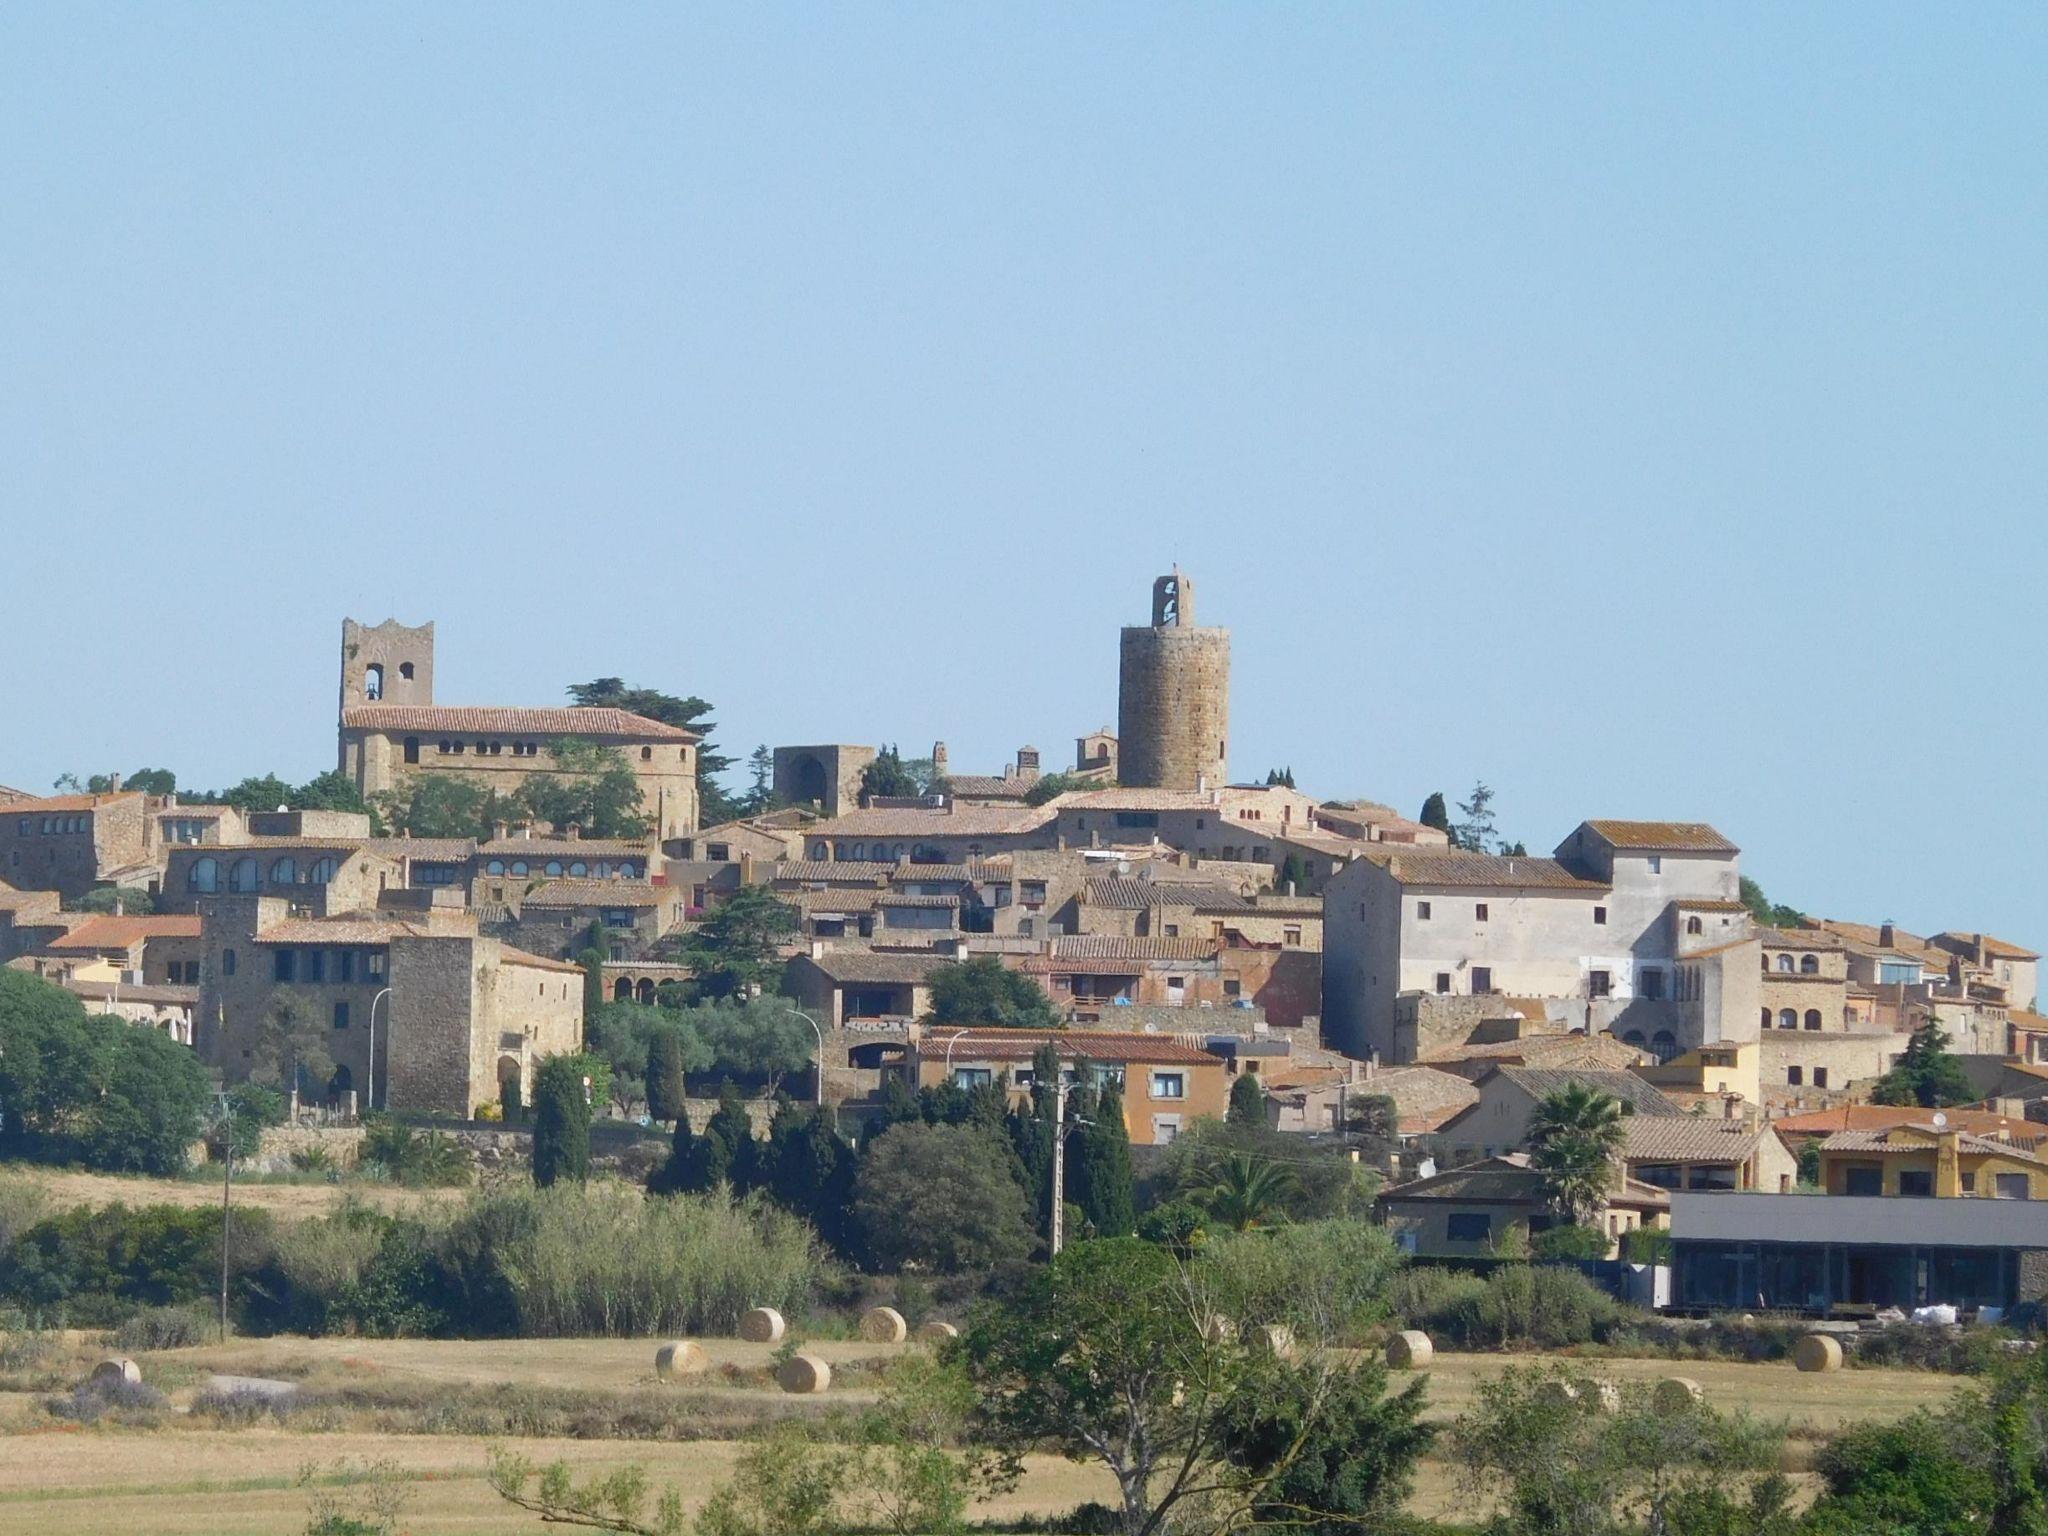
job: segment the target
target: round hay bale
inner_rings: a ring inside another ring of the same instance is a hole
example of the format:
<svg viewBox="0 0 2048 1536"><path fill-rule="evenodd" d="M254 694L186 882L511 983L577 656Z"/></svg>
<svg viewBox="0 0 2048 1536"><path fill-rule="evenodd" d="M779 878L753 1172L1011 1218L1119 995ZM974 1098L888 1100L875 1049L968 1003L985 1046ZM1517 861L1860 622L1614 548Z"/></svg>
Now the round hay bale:
<svg viewBox="0 0 2048 1536"><path fill-rule="evenodd" d="M1696 1380L1680 1377L1669 1377L1659 1381L1653 1390L1652 1401L1654 1410L1661 1414L1681 1413L1704 1399L1703 1389Z"/></svg>
<svg viewBox="0 0 2048 1536"><path fill-rule="evenodd" d="M879 1306L870 1309L863 1315L859 1326L861 1337L870 1343L893 1344L904 1342L908 1335L907 1324L901 1314L891 1307Z"/></svg>
<svg viewBox="0 0 2048 1536"><path fill-rule="evenodd" d="M1254 1331L1252 1342L1261 1350L1279 1360L1285 1361L1293 1359L1295 1352L1295 1342L1291 1329L1284 1325L1264 1325Z"/></svg>
<svg viewBox="0 0 2048 1536"><path fill-rule="evenodd" d="M139 1368L133 1360L126 1357L112 1357L100 1361L93 1369L90 1376L90 1385L97 1386L128 1384L138 1384L142 1381Z"/></svg>
<svg viewBox="0 0 2048 1536"><path fill-rule="evenodd" d="M676 1340L662 1344L657 1351L655 1365L657 1377L667 1379L675 1376L699 1373L709 1368L710 1361L702 1347L693 1341Z"/></svg>
<svg viewBox="0 0 2048 1536"><path fill-rule="evenodd" d="M932 1320L921 1325L916 1332L916 1336L920 1341L936 1343L959 1338L959 1330L954 1324L942 1321Z"/></svg>
<svg viewBox="0 0 2048 1536"><path fill-rule="evenodd" d="M778 1311L771 1308L755 1308L744 1314L739 1323L739 1336L744 1341L752 1343L779 1343L786 1333L786 1321Z"/></svg>
<svg viewBox="0 0 2048 1536"><path fill-rule="evenodd" d="M831 1368L825 1360L813 1355L799 1353L792 1356L777 1369L776 1376L777 1385L786 1393L808 1395L823 1393L829 1389L831 1381Z"/></svg>
<svg viewBox="0 0 2048 1536"><path fill-rule="evenodd" d="M1843 1350L1838 1340L1831 1336L1822 1334L1805 1334L1794 1345L1793 1360L1798 1371L1808 1373L1823 1373L1839 1371L1843 1364Z"/></svg>
<svg viewBox="0 0 2048 1536"><path fill-rule="evenodd" d="M1232 1320L1219 1314L1212 1314L1205 1317L1202 1326L1202 1335L1205 1341L1212 1344L1224 1344L1234 1339L1236 1334L1236 1325Z"/></svg>
<svg viewBox="0 0 2048 1536"><path fill-rule="evenodd" d="M1425 1368L1433 1360L1434 1346L1426 1333L1418 1330L1404 1330L1393 1335L1386 1345L1386 1361L1391 1368L1405 1370Z"/></svg>

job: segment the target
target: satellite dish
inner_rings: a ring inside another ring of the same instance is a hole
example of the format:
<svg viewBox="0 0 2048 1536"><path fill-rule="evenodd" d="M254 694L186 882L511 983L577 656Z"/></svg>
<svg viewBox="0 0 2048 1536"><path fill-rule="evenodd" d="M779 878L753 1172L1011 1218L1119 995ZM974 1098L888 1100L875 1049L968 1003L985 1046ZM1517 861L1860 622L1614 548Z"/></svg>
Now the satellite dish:
<svg viewBox="0 0 2048 1536"><path fill-rule="evenodd" d="M1948 1118L1944 1113L1937 1111L1932 1118L1932 1125L1938 1130L1947 1128Z"/></svg>

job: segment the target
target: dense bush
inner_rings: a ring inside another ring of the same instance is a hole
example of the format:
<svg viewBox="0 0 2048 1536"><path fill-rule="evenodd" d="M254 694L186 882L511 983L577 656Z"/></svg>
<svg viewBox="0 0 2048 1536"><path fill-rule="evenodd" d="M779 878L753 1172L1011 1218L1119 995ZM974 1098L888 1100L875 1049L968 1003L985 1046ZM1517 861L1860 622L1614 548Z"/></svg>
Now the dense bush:
<svg viewBox="0 0 2048 1536"><path fill-rule="evenodd" d="M73 1326L112 1325L144 1308L187 1305L218 1293L221 1219L218 1209L159 1206L131 1208L118 1204L99 1209L73 1208L27 1228L0 1258L0 1300L51 1316L61 1315ZM267 1259L273 1223L265 1212L245 1211L235 1215L236 1282Z"/></svg>
<svg viewBox="0 0 2048 1536"><path fill-rule="evenodd" d="M439 1131L418 1131L385 1115L369 1116L360 1153L360 1165L367 1171L409 1187L448 1187L471 1183L475 1165L462 1145Z"/></svg>
<svg viewBox="0 0 2048 1536"><path fill-rule="evenodd" d="M145 1383L115 1380L111 1381L89 1381L64 1394L45 1399L43 1406L53 1416L82 1424L94 1424L111 1417L115 1422L141 1426L152 1426L158 1422L169 1404L163 1393Z"/></svg>
<svg viewBox="0 0 2048 1536"><path fill-rule="evenodd" d="M1586 1343L1603 1336L1625 1314L1619 1304L1574 1269L1549 1266L1504 1265L1484 1279L1444 1269L1410 1268L1396 1277L1388 1293L1395 1313L1406 1326L1421 1328L1442 1343L1471 1348L1556 1348Z"/></svg>
<svg viewBox="0 0 2048 1536"><path fill-rule="evenodd" d="M1285 1323L1303 1335L1351 1342L1384 1316L1387 1287L1401 1260L1385 1230L1357 1220L1330 1220L1241 1233L1216 1233L1203 1245L1193 1271L1213 1298L1215 1310L1248 1324Z"/></svg>
<svg viewBox="0 0 2048 1536"><path fill-rule="evenodd" d="M119 1349L129 1352L144 1352L186 1348L217 1341L219 1321L217 1312L197 1303L183 1306L152 1307L136 1313L123 1322L115 1331L114 1342Z"/></svg>

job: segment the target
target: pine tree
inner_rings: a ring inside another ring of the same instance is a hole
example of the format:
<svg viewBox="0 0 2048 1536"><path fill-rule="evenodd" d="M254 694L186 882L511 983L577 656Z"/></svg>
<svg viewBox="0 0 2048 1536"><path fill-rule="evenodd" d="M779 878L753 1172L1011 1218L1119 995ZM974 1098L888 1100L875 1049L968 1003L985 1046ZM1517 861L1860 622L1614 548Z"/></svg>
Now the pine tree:
<svg viewBox="0 0 2048 1536"><path fill-rule="evenodd" d="M1249 1072L1242 1072L1232 1083L1226 1119L1232 1125L1264 1127L1267 1123L1267 1096L1257 1076Z"/></svg>
<svg viewBox="0 0 2048 1536"><path fill-rule="evenodd" d="M1496 826L1491 806L1496 793L1482 780L1475 782L1470 799L1459 803L1459 809L1464 818L1452 832L1453 842L1464 850L1479 853L1494 851Z"/></svg>
<svg viewBox="0 0 2048 1536"><path fill-rule="evenodd" d="M583 1182L588 1175L590 1107L586 1100L578 1056L555 1056L542 1059L536 1078L532 1162L534 1184L544 1188L563 1181Z"/></svg>
<svg viewBox="0 0 2048 1536"><path fill-rule="evenodd" d="M656 1121L672 1121L683 1115L687 1092L680 1036L673 1028L659 1030L650 1037L646 1073L648 1112Z"/></svg>
<svg viewBox="0 0 2048 1536"><path fill-rule="evenodd" d="M722 1088L718 1106L699 1140L699 1165L690 1187L707 1190L721 1181L728 1183L735 1195L743 1195L758 1183L757 1150L750 1117L734 1085L728 1080Z"/></svg>
<svg viewBox="0 0 2048 1536"><path fill-rule="evenodd" d="M1078 1180L1070 1197L1079 1205L1097 1237L1130 1236L1135 1226L1134 1189L1129 1140L1120 1091L1112 1084L1107 1084L1093 1102L1078 1141L1076 1165Z"/></svg>

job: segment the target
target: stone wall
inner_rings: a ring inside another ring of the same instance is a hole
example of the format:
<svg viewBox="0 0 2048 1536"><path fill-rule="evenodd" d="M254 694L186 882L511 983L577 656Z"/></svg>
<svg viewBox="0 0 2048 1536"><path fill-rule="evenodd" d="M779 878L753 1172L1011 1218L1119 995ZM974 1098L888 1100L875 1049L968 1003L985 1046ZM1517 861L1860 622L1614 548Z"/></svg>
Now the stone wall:
<svg viewBox="0 0 2048 1536"><path fill-rule="evenodd" d="M1191 790L1221 787L1228 782L1227 762L1230 637L1228 629L1171 626L1124 628L1121 639L1119 697L1119 780L1126 786Z"/></svg>
<svg viewBox="0 0 2048 1536"><path fill-rule="evenodd" d="M1794 1093L1819 1087L1828 1092L1839 1092L1855 1084L1881 1076L1889 1069L1893 1058L1905 1051L1907 1036L1893 1033L1799 1032L1773 1030L1759 1040L1759 1078L1763 1092ZM1792 1067L1799 1067L1802 1083L1792 1085L1789 1074ZM1816 1073L1824 1070L1828 1079L1824 1085L1816 1083Z"/></svg>
<svg viewBox="0 0 2048 1536"><path fill-rule="evenodd" d="M293 1154L317 1149L325 1151L335 1169L346 1170L357 1166L366 1132L359 1126L301 1126L283 1125L265 1128L261 1133L257 1150L248 1165L258 1172L291 1172Z"/></svg>

